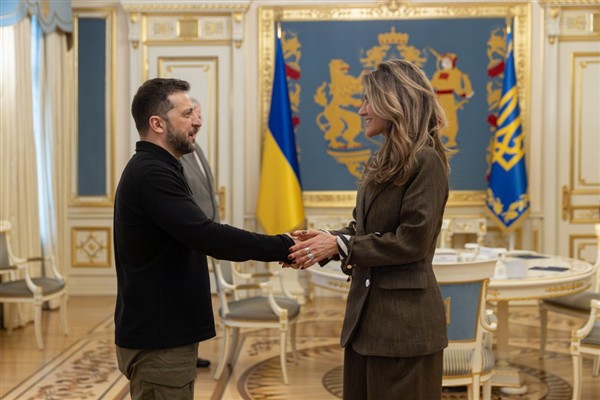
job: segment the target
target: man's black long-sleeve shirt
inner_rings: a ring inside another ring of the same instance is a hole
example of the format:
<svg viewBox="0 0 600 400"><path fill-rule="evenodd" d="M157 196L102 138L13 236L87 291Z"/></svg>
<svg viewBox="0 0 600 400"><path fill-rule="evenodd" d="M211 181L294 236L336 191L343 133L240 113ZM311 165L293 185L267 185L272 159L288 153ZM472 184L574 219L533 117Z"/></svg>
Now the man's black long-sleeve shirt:
<svg viewBox="0 0 600 400"><path fill-rule="evenodd" d="M117 188L114 215L114 246L118 285L118 290L115 314L115 343L122 348L140 349L176 347L209 339L215 335L208 270L206 256L235 261L253 259L263 261L286 261L293 240L284 235L270 236L253 233L209 220L192 199L192 194L185 180L180 162L163 148L147 141L139 141L136 146L136 153L127 164Z"/></svg>

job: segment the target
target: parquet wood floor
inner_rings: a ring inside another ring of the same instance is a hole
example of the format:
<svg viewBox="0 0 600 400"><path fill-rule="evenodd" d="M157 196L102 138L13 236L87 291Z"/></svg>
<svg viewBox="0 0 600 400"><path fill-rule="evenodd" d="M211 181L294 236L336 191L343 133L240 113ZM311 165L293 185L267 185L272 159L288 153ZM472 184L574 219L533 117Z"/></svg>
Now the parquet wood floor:
<svg viewBox="0 0 600 400"><path fill-rule="evenodd" d="M36 350L32 323L9 334L4 330L0 330L0 398L5 399L128 399L127 383L114 368L112 339L114 296L72 296L68 302L70 335L65 337L60 332L57 311L44 311L44 331L46 350ZM345 302L339 297L323 297L303 305L301 320L298 325L298 344L300 359L298 364L289 363L290 386L282 385L278 361L278 336L276 332L264 331L246 332L242 337L242 344L235 358L235 367L227 369L219 381L213 379L220 348L220 327L217 338L201 343L199 354L213 362L210 368L198 370L196 385L196 399L224 399L228 400L249 399L337 399L341 393L340 382L342 352L339 348L338 339ZM524 396L503 396L495 388L494 399L569 399L572 380L572 367L567 348L571 330L580 326L584 320L567 318L551 314L548 351L544 359L538 360L539 324L536 307L528 305L511 306L510 347L511 362L521 365L526 372L531 392ZM584 400L600 399L600 378L591 377L591 360L587 358L584 362ZM444 394L444 399L462 399L461 394Z"/></svg>

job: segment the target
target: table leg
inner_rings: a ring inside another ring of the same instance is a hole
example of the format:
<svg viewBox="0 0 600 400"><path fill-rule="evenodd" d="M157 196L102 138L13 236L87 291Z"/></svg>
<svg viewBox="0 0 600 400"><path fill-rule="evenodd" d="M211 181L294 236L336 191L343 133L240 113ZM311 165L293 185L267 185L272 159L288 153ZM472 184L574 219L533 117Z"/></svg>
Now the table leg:
<svg viewBox="0 0 600 400"><path fill-rule="evenodd" d="M509 352L508 348L509 332L509 314L508 301L497 301L497 308L498 326L496 331L497 337L496 360L496 364L492 381L492 386L500 386L502 391L508 394L522 394L527 392L527 386L523 384L523 379L520 370L509 363Z"/></svg>

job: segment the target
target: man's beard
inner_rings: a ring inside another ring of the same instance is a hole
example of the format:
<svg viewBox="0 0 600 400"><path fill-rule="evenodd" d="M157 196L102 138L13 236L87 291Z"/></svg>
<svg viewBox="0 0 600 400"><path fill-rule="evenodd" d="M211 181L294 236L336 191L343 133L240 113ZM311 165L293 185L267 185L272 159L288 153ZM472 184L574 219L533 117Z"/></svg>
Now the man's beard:
<svg viewBox="0 0 600 400"><path fill-rule="evenodd" d="M172 151L179 154L187 154L193 152L195 149L195 144L190 142L187 133L184 135L179 134L179 135L175 133L173 128L171 124L167 121L167 129L166 136L167 142L171 148Z"/></svg>

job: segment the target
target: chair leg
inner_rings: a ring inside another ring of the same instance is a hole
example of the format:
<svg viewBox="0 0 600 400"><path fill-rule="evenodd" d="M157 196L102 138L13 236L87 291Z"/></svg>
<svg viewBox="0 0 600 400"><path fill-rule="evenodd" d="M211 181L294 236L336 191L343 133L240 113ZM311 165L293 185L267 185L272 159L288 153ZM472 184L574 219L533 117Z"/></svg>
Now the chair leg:
<svg viewBox="0 0 600 400"><path fill-rule="evenodd" d="M67 317L67 297L68 296L64 295L61 300L60 309L59 311L60 315L61 324L64 335L67 336L69 333Z"/></svg>
<svg viewBox="0 0 600 400"><path fill-rule="evenodd" d="M572 400L580 400L581 395L582 375L581 377L582 371L582 359L580 354L572 354L573 370L573 385Z"/></svg>
<svg viewBox="0 0 600 400"><path fill-rule="evenodd" d="M39 350L43 350L44 348L42 332L42 303L36 303L34 309L35 307L34 314L34 327L37 345Z"/></svg>
<svg viewBox="0 0 600 400"><path fill-rule="evenodd" d="M488 379L487 381L483 383L483 400L491 400L491 390L492 388L491 383L491 379Z"/></svg>
<svg viewBox="0 0 600 400"><path fill-rule="evenodd" d="M284 384L288 385L289 384L287 372L286 359L286 331L281 331L280 334L280 360L283 378Z"/></svg>
<svg viewBox="0 0 600 400"><path fill-rule="evenodd" d="M600 356L596 355L595 355L593 359L593 364L592 373L594 377L597 377L600 373Z"/></svg>
<svg viewBox="0 0 600 400"><path fill-rule="evenodd" d="M478 374L473 376L472 393L472 399L475 400L479 400L480 398L480 391L481 389L480 384L481 384L480 380L480 376Z"/></svg>
<svg viewBox="0 0 600 400"><path fill-rule="evenodd" d="M13 327L16 326L16 322L17 320L16 316L18 311L18 304L12 303L8 303L7 312L8 317L9 316L10 320L7 325L7 334L10 336L12 333Z"/></svg>
<svg viewBox="0 0 600 400"><path fill-rule="evenodd" d="M544 306L540 304L539 306L540 324L540 342L539 359L543 359L545 351L547 335L547 330L548 310L544 308Z"/></svg>
<svg viewBox="0 0 600 400"><path fill-rule="evenodd" d="M232 327L232 335L231 346L227 359L227 364L232 365L233 357L238 347L239 343L239 334L240 328L236 327Z"/></svg>
<svg viewBox="0 0 600 400"><path fill-rule="evenodd" d="M230 327L223 325L223 342L220 356L217 368L214 375L214 379L219 379L224 369L226 362L227 357L229 353L230 341Z"/></svg>
<svg viewBox="0 0 600 400"><path fill-rule="evenodd" d="M292 353L293 357L293 361L295 365L298 365L298 358L296 344L296 324L294 321L291 325L291 330L290 334L291 344Z"/></svg>

